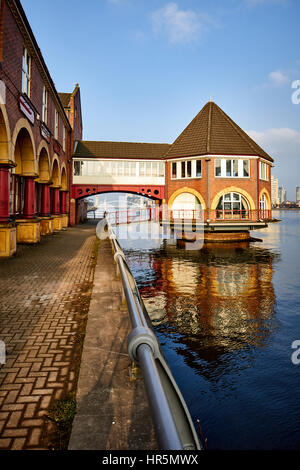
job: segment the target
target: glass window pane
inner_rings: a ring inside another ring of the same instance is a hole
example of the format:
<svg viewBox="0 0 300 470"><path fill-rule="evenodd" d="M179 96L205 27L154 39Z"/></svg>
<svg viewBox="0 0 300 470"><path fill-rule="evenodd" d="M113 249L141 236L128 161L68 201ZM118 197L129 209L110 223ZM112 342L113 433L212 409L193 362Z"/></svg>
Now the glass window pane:
<svg viewBox="0 0 300 470"><path fill-rule="evenodd" d="M224 205L224 209L227 210L231 210L231 202L225 202Z"/></svg>
<svg viewBox="0 0 300 470"><path fill-rule="evenodd" d="M196 177L201 177L201 160L197 160L196 163Z"/></svg>
<svg viewBox="0 0 300 470"><path fill-rule="evenodd" d="M158 175L158 163L154 162L152 164L152 175L153 177L157 177Z"/></svg>
<svg viewBox="0 0 300 470"><path fill-rule="evenodd" d="M224 200L226 201L230 201L231 199L231 193L228 193L224 195Z"/></svg>
<svg viewBox="0 0 300 470"><path fill-rule="evenodd" d="M79 161L74 161L74 176L80 176L81 172L81 162Z"/></svg>
<svg viewBox="0 0 300 470"><path fill-rule="evenodd" d="M131 162L130 165L130 175L132 176L136 176L136 162Z"/></svg>
<svg viewBox="0 0 300 470"><path fill-rule="evenodd" d="M176 178L177 174L177 166L176 162L173 162L172 165L172 178Z"/></svg>
<svg viewBox="0 0 300 470"><path fill-rule="evenodd" d="M249 160L243 160L243 176L245 177L249 177Z"/></svg>
<svg viewBox="0 0 300 470"><path fill-rule="evenodd" d="M234 177L238 177L238 160L233 160L233 175Z"/></svg>
<svg viewBox="0 0 300 470"><path fill-rule="evenodd" d="M226 176L228 177L232 176L231 169L231 162L233 161L229 160L226 160Z"/></svg>
<svg viewBox="0 0 300 470"><path fill-rule="evenodd" d="M240 195L237 193L233 193L233 200L236 201L240 201Z"/></svg>
<svg viewBox="0 0 300 470"><path fill-rule="evenodd" d="M116 176L117 172L117 162L112 162L111 168L111 172L112 176Z"/></svg>
<svg viewBox="0 0 300 470"><path fill-rule="evenodd" d="M129 162L125 162L124 165L124 172L125 176L129 176Z"/></svg>
<svg viewBox="0 0 300 470"><path fill-rule="evenodd" d="M162 162L160 162L159 165L159 175L160 177L164 177L165 175L165 164Z"/></svg>
<svg viewBox="0 0 300 470"><path fill-rule="evenodd" d="M215 162L215 176L221 176L221 161L220 159L216 159Z"/></svg>
<svg viewBox="0 0 300 470"><path fill-rule="evenodd" d="M223 196L222 196L219 201L217 208L217 210L222 210L223 208Z"/></svg>
<svg viewBox="0 0 300 470"><path fill-rule="evenodd" d="M88 164L87 166L88 162L86 161L82 161L81 164L81 175L86 176L88 173Z"/></svg>
<svg viewBox="0 0 300 470"><path fill-rule="evenodd" d="M125 162L118 162L118 176L123 176L124 172L124 165L123 163Z"/></svg>
<svg viewBox="0 0 300 470"><path fill-rule="evenodd" d="M147 162L146 165L146 176L151 176L151 162Z"/></svg>
<svg viewBox="0 0 300 470"><path fill-rule="evenodd" d="M185 172L185 163L187 162L181 162L181 177L184 178L185 178L186 173Z"/></svg>
<svg viewBox="0 0 300 470"><path fill-rule="evenodd" d="M191 177L191 170L192 164L191 166L191 161L187 161L187 177Z"/></svg>
<svg viewBox="0 0 300 470"><path fill-rule="evenodd" d="M140 162L139 165L139 175L141 176L145 176L145 162Z"/></svg>

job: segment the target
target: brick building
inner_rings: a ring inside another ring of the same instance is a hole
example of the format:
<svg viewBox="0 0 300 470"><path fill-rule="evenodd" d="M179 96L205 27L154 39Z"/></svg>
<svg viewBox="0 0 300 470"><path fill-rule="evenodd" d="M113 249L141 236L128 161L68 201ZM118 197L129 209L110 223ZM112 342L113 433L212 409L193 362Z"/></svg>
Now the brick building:
<svg viewBox="0 0 300 470"><path fill-rule="evenodd" d="M213 102L209 101L172 144L163 144L97 141L90 142L82 140L82 119L80 90L77 84L72 93L58 93L19 0L0 0L0 256L9 256L15 252L17 243L38 243L41 236L80 222L86 215L84 197L105 192L120 191L148 196L160 203L167 203L173 219L180 218L183 210L192 213L192 218L203 217L206 231L214 230L213 223L218 230L231 230L235 223L244 229L257 228L261 220L271 218L271 168L274 160L262 149L227 115Z"/></svg>
<svg viewBox="0 0 300 470"><path fill-rule="evenodd" d="M174 212L178 209L195 209L200 208L205 212L204 219L210 222L236 220L240 219L253 221L270 218L271 202L271 167L274 160L261 148L219 107L215 103L210 101L202 109L170 147L164 157L167 162L166 167L166 198L169 206Z"/></svg>
<svg viewBox="0 0 300 470"><path fill-rule="evenodd" d="M103 192L118 191L137 193L167 204L171 219L191 218L204 220L206 232L214 230L225 231L249 230L266 226L261 221L271 218L271 168L274 160L261 148L222 110L214 102L209 101L172 144L133 143L129 142L81 141L77 143L73 157L73 179L71 191L72 200L77 202L86 196Z"/></svg>
<svg viewBox="0 0 300 470"><path fill-rule="evenodd" d="M82 127L80 97L80 91L77 84L72 94L58 93L52 79L19 0L2 0L0 10L0 149L0 256L7 256L16 252L16 243L37 243L41 235L50 233L68 225L69 202L70 166L74 139L82 139Z"/></svg>

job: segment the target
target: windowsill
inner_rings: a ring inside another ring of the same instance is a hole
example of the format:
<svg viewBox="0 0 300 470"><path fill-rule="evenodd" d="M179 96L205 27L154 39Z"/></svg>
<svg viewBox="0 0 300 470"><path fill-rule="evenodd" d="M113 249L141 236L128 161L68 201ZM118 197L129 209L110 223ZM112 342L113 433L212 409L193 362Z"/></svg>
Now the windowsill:
<svg viewBox="0 0 300 470"><path fill-rule="evenodd" d="M249 180L250 178L250 176L246 177L241 177L237 176L239 177L229 176L215 176L216 179L230 179L239 180L237 179L244 180Z"/></svg>
<svg viewBox="0 0 300 470"><path fill-rule="evenodd" d="M172 178L171 176L171 181L180 181L193 180L197 180L202 179L202 176L198 177L192 177L176 178Z"/></svg>

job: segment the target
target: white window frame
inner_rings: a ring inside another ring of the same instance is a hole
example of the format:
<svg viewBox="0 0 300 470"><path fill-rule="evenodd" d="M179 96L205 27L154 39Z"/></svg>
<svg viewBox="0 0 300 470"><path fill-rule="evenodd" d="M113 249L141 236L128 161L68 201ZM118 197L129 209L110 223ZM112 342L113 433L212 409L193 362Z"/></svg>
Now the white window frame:
<svg viewBox="0 0 300 470"><path fill-rule="evenodd" d="M66 129L64 125L63 126L63 142L62 140L63 148L64 153L66 150Z"/></svg>
<svg viewBox="0 0 300 470"><path fill-rule="evenodd" d="M31 91L31 57L28 52L26 48L24 46L23 50L22 67L22 93L26 94L29 98L30 97Z"/></svg>
<svg viewBox="0 0 300 470"><path fill-rule="evenodd" d="M214 161L214 177L217 178L238 179L249 179L250 177L250 160L245 158L215 158ZM220 160L221 166L221 173L220 175L216 175L216 162ZM244 176L244 161L248 162L249 175L248 176ZM234 165L234 161L238 161L238 175L236 176L233 175ZM227 162L230 161L230 171L231 175L229 177L227 174Z"/></svg>
<svg viewBox="0 0 300 470"><path fill-rule="evenodd" d="M55 117L54 132L54 136L57 141L59 138L59 114L57 110L55 108Z"/></svg>
<svg viewBox="0 0 300 470"><path fill-rule="evenodd" d="M259 162L259 179L265 181L269 181L269 166L267 163L260 161Z"/></svg>
<svg viewBox="0 0 300 470"><path fill-rule="evenodd" d="M42 120L47 126L48 122L48 92L45 86L43 87L42 104Z"/></svg>
<svg viewBox="0 0 300 470"><path fill-rule="evenodd" d="M202 159L189 159L185 160L175 161L171 162L171 180L185 179L197 179L202 178ZM196 171L197 173L197 161L200 161L201 165L201 172L200 176L197 176ZM188 161L191 165L191 176L187 176ZM185 172L185 176L182 176L182 164L184 164ZM177 175L173 176L173 165L175 165L176 169L176 174Z"/></svg>

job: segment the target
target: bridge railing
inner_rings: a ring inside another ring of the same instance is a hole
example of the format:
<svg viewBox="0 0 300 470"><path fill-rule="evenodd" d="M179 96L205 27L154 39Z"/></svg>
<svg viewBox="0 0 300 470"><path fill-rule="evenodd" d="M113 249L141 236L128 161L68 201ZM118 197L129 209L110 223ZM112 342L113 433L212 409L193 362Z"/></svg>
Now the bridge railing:
<svg viewBox="0 0 300 470"><path fill-rule="evenodd" d="M136 222L178 220L195 220L199 222L205 222L207 218L207 211L200 209L169 209L165 207L154 207L150 208L124 209L108 212L103 211L97 214L101 219L105 216L112 225L125 224ZM249 221L270 220L272 216L272 211L259 209L255 210L241 209L243 210L234 209L226 210L209 210L209 218L211 222L218 221L234 222L239 221Z"/></svg>
<svg viewBox="0 0 300 470"><path fill-rule="evenodd" d="M139 364L142 371L157 438L160 449L169 450L196 450L202 449L186 404L176 383L165 359L159 343L152 327L150 319L128 264L108 218L102 220L100 233L107 228L109 237L111 241L118 273L122 281L123 291L131 321L132 329L128 337L128 350L131 360Z"/></svg>

